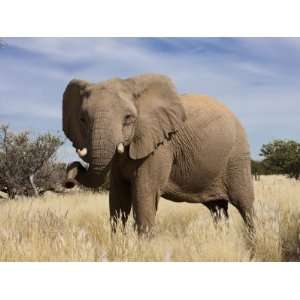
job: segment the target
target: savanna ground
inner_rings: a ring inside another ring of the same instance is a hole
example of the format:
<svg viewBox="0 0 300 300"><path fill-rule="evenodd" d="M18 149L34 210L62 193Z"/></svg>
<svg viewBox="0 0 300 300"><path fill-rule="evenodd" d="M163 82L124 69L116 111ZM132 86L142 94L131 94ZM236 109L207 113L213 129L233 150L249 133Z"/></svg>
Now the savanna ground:
<svg viewBox="0 0 300 300"><path fill-rule="evenodd" d="M132 228L133 221L131 216L125 234L119 230L115 235L111 235L108 213L108 195L88 192L72 192L62 195L50 195L39 198L11 200L2 200L0 204L0 261L250 261L291 261L300 260L300 181L291 180L281 176L266 176L255 182L256 206L256 252L252 258L245 236L245 228L239 215L234 208L230 207L230 218L228 224L223 223L215 227L208 210L200 204L180 204L161 199L157 216L157 225L155 231L155 236L151 239L139 238Z"/></svg>

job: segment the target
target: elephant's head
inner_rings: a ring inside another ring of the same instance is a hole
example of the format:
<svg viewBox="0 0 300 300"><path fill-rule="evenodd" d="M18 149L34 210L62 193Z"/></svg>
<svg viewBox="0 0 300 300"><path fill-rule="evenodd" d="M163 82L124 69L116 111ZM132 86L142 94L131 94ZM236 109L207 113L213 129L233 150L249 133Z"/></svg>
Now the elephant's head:
<svg viewBox="0 0 300 300"><path fill-rule="evenodd" d="M180 127L185 119L184 109L172 83L167 77L159 75L142 75L132 78L123 80L118 78L97 84L90 83L82 80L73 80L68 84L63 97L63 129L66 135L73 143L79 154L89 165L89 171L95 174L106 173L115 154L119 152L121 154L128 149L130 159L140 159L148 156L173 133Z"/></svg>

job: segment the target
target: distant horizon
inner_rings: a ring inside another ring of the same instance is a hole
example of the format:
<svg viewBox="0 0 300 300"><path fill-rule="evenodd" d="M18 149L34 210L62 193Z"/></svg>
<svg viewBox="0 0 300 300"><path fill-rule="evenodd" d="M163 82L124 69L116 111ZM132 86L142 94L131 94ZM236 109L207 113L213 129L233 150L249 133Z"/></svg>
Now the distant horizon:
<svg viewBox="0 0 300 300"><path fill-rule="evenodd" d="M0 49L1 80L0 93L0 123L9 124L11 129L17 131L27 129L36 134L49 131L53 133L59 132L63 137L61 116L62 94L68 82L74 78L78 78L97 82L115 77L125 78L144 73L161 73L171 77L179 93L197 93L209 95L222 102L236 114L246 130L251 148L252 159L262 159L259 155L261 146L276 139L291 139L299 141L300 124L299 120L300 110L300 38L4 38L4 47ZM59 152L59 159L67 162L78 158L69 141Z"/></svg>

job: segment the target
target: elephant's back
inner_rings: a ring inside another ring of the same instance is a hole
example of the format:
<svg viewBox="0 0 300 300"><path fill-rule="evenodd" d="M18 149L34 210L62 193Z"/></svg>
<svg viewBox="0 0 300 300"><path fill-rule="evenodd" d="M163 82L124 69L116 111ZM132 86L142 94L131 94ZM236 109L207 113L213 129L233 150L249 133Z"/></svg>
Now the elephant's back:
<svg viewBox="0 0 300 300"><path fill-rule="evenodd" d="M232 156L249 156L249 146L246 132L238 119L224 104L209 96L205 95L194 95L186 94L180 96L183 105L187 115L187 119L182 129L182 131L190 133L194 138L193 139L195 146L199 149L205 158L205 161L209 156L216 164L216 161L221 161Z"/></svg>
<svg viewBox="0 0 300 300"><path fill-rule="evenodd" d="M180 96L183 105L187 116L187 120L186 125L193 130L207 132L208 133L222 131L226 139L220 139L227 142L230 141L229 144L236 142L237 146L241 152L249 152L249 147L245 130L236 116L222 103L212 97L205 95L185 94Z"/></svg>
<svg viewBox="0 0 300 300"><path fill-rule="evenodd" d="M184 94L179 96L185 109L188 119L194 118L201 119L206 119L210 117L210 116L225 115L233 117L233 113L222 103L218 101L212 97L205 95L188 94Z"/></svg>
<svg viewBox="0 0 300 300"><path fill-rule="evenodd" d="M212 140L219 139L220 142L230 143L228 146L234 142L236 135L236 131L240 124L235 116L225 105L211 97L204 95L182 95L181 100L185 110L187 118L185 125L186 128L199 133L196 135L200 136L203 135L203 138L208 139L212 138ZM212 141L215 143L217 141ZM223 135L223 138L220 136Z"/></svg>
<svg viewBox="0 0 300 300"><path fill-rule="evenodd" d="M205 95L186 94L180 96L183 105L186 113L187 118L186 122L186 126L192 130L197 132L201 132L211 134L213 139L220 138L220 134L224 134L223 138L219 139L223 142L231 144L231 146L235 139L240 137L237 131L242 131L244 130L241 124L236 116L222 103L212 97Z"/></svg>

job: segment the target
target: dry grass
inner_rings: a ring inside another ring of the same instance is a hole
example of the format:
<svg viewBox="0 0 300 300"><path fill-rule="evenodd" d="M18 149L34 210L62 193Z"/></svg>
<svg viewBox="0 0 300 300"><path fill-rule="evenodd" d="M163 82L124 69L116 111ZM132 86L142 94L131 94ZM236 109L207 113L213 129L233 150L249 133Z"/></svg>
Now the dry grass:
<svg viewBox="0 0 300 300"><path fill-rule="evenodd" d="M230 206L230 217L229 224L222 224L215 228L208 211L204 206L195 204L182 204L174 203L161 199L157 219L156 234L151 240L138 238L132 227L132 217L124 235L120 230L116 235L111 236L108 218L108 203L106 194L81 193L77 192L59 196L48 196L37 199L23 199L3 201L0 204L0 261L250 261L250 251L247 246L243 224L238 214L234 208ZM283 261L300 259L300 223L300 183L282 177L268 176L255 183L257 217L256 222L257 229L256 252L252 260L257 261Z"/></svg>

